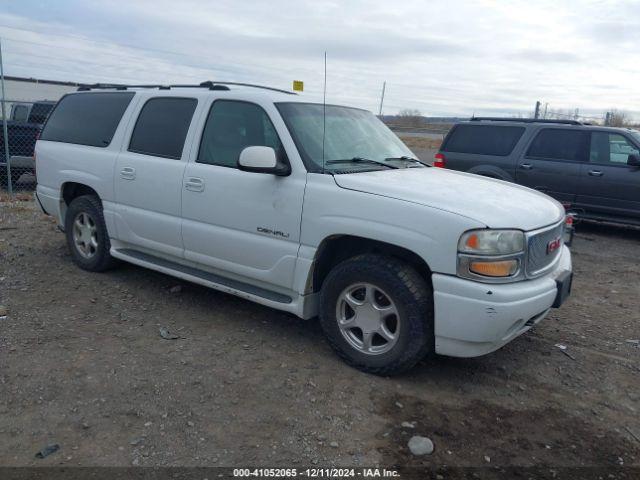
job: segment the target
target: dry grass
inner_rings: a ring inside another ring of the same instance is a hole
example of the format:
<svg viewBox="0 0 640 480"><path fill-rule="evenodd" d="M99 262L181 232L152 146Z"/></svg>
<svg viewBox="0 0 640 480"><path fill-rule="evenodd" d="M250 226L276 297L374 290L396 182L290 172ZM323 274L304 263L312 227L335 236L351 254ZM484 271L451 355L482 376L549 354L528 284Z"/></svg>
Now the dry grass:
<svg viewBox="0 0 640 480"><path fill-rule="evenodd" d="M425 149L431 149L438 150L443 140L422 137L408 136L404 136L400 135L401 140L410 148Z"/></svg>
<svg viewBox="0 0 640 480"><path fill-rule="evenodd" d="M0 191L0 202L4 203L7 202L24 202L33 200L33 195L29 193L24 193L22 192L14 194L12 198L6 191Z"/></svg>

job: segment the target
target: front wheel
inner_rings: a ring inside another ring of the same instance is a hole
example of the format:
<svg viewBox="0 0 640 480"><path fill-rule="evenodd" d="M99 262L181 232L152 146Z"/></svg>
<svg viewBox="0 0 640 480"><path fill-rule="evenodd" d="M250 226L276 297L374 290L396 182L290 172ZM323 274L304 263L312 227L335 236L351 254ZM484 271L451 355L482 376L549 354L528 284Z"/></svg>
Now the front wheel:
<svg viewBox="0 0 640 480"><path fill-rule="evenodd" d="M395 258L370 254L349 259L334 267L323 284L320 297L320 322L329 342L336 352L349 364L366 372L383 375L397 374L412 367L434 349L432 290L426 280L411 266Z"/></svg>

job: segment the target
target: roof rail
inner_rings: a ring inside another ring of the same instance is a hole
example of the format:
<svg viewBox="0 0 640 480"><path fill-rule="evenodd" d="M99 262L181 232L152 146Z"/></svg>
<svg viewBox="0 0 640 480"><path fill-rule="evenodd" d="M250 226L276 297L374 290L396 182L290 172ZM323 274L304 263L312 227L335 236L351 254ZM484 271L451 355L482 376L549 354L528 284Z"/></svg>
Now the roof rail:
<svg viewBox="0 0 640 480"><path fill-rule="evenodd" d="M226 81L219 82L205 81L200 84L201 87L207 87L211 88L210 86L211 84L218 85L223 85L240 86L249 87L267 90L293 95L297 95L296 93L287 90L266 86L255 84L236 82L224 82Z"/></svg>
<svg viewBox="0 0 640 480"><path fill-rule="evenodd" d="M156 88L162 90L168 90L174 88L207 88L210 90L230 90L229 85L234 86L242 86L267 90L294 95L297 93L281 89L254 84L235 82L220 82L206 81L199 84L173 84L169 85L155 84L128 85L122 84L107 84L103 83L87 84L83 84L78 87L77 91L88 91L96 89L103 89L126 90L132 88Z"/></svg>
<svg viewBox="0 0 640 480"><path fill-rule="evenodd" d="M583 123L576 120L548 119L522 118L489 117L471 117L469 121L487 121L506 122L529 123L551 123L560 124L579 125L583 125Z"/></svg>
<svg viewBox="0 0 640 480"><path fill-rule="evenodd" d="M126 90L132 88L157 88L161 90L168 90L172 88L208 88L211 90L229 90L229 88L225 86L217 84L213 84L210 82L204 82L199 84L172 85L152 84L140 84L136 85L120 84L106 84L102 83L88 84L84 84L79 87L77 91L86 91L96 89L105 89Z"/></svg>

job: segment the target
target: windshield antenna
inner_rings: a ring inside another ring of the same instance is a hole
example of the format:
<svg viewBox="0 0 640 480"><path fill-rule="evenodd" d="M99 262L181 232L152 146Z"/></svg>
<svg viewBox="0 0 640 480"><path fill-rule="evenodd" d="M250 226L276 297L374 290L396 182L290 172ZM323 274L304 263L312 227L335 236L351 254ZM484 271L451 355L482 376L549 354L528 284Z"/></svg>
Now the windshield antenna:
<svg viewBox="0 0 640 480"><path fill-rule="evenodd" d="M327 54L325 50L324 55L324 75L323 98L323 127L322 150L322 173L325 174L325 143L326 121L326 94L327 72Z"/></svg>

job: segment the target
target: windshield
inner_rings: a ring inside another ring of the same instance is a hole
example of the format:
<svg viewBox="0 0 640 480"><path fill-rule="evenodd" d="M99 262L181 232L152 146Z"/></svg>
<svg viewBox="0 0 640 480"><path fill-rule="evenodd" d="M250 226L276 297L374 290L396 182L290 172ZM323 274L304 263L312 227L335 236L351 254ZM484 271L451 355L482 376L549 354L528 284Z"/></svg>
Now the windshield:
<svg viewBox="0 0 640 480"><path fill-rule="evenodd" d="M638 130L631 130L631 133L635 140L639 143L640 143L640 131Z"/></svg>
<svg viewBox="0 0 640 480"><path fill-rule="evenodd" d="M385 169L384 165L361 161L366 158L378 162L387 162L389 158L414 157L414 155L395 134L370 112L363 110L341 106L327 105L324 120L325 135L324 144L324 169L323 165L323 112L325 108L322 104L292 103L278 103L277 106L302 156L308 170L313 172L332 171L343 169L374 170ZM343 159L345 163L335 162ZM356 159L355 163L350 161Z"/></svg>

